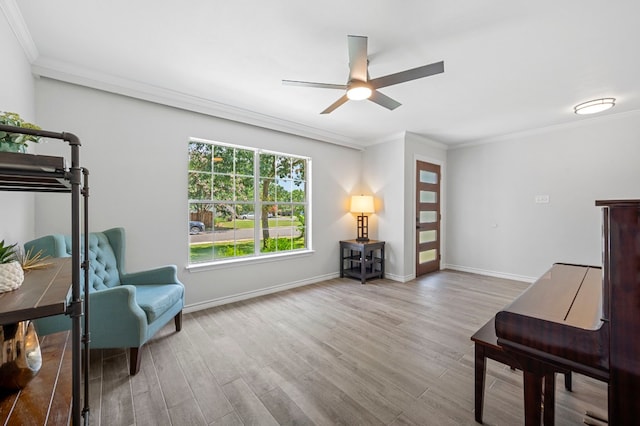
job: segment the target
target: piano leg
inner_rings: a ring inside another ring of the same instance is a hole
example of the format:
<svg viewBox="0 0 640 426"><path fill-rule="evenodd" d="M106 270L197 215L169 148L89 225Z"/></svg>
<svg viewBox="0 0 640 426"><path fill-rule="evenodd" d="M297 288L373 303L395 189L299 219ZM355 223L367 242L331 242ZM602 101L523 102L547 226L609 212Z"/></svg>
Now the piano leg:
<svg viewBox="0 0 640 426"><path fill-rule="evenodd" d="M570 392L572 391L572 372L569 370L564 372L564 375L565 389Z"/></svg>
<svg viewBox="0 0 640 426"><path fill-rule="evenodd" d="M544 401L543 407L544 419L544 426L553 426L555 419L555 372L545 373L544 380L544 395L543 393Z"/></svg>
<svg viewBox="0 0 640 426"><path fill-rule="evenodd" d="M542 389L543 375L525 370L523 371L524 387L524 399L525 421L525 426L540 426L541 422Z"/></svg>
<svg viewBox="0 0 640 426"><path fill-rule="evenodd" d="M523 371L524 382L525 426L539 426L542 419L544 426L553 426L555 422L555 372L549 372L539 373L528 371ZM544 393L543 392L543 379L544 381ZM544 396L544 405L542 398L543 394ZM542 412L544 413L544 417L542 418Z"/></svg>

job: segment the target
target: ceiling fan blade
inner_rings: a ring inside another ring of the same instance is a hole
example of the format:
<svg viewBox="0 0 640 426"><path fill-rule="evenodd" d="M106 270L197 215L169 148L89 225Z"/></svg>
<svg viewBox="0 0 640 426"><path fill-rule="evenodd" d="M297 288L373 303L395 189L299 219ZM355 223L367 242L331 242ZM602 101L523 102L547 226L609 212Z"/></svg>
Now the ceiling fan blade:
<svg viewBox="0 0 640 426"><path fill-rule="evenodd" d="M349 62L350 69L349 80L367 81L367 67L368 63L367 52L367 37L363 36L359 36L349 35L348 38Z"/></svg>
<svg viewBox="0 0 640 426"><path fill-rule="evenodd" d="M444 72L444 61L438 62L404 71L373 79L368 82L375 89L381 88L409 81L425 77Z"/></svg>
<svg viewBox="0 0 640 426"><path fill-rule="evenodd" d="M322 83L309 82L301 81L286 80L282 80L282 85L290 85L308 87L333 89L346 90L347 86L345 85L334 84Z"/></svg>
<svg viewBox="0 0 640 426"><path fill-rule="evenodd" d="M321 114L326 114L330 113L340 106L344 104L348 99L346 95L347 94L345 94L335 102L323 111L322 110Z"/></svg>
<svg viewBox="0 0 640 426"><path fill-rule="evenodd" d="M393 99L383 94L378 91L374 91L369 99L369 100L378 104L390 110L393 110L402 104Z"/></svg>

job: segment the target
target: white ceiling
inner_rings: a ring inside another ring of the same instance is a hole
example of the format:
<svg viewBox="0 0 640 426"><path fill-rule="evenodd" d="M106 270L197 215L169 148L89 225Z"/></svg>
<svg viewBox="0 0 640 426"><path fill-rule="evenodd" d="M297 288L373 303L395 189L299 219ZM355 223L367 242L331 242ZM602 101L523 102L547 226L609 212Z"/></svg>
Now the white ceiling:
<svg viewBox="0 0 640 426"><path fill-rule="evenodd" d="M297 0L182 0L118 0L102 1L70 0L17 0L12 23L19 30L21 14L27 29L21 37L32 58L34 73L189 108L346 145L366 146L407 131L450 145L495 139L503 135L589 119L572 113L574 104L600 97L616 97L617 105L605 115L640 109L640 0L541 0L537 1L479 0L328 0L312 2ZM348 75L347 34L368 36L370 74L373 78L443 60L445 73L385 88L380 91L403 104L393 112L367 101L351 101L326 116L318 114L342 95L341 91L281 85L283 79L345 84ZM10 6L14 0L1 0Z"/></svg>

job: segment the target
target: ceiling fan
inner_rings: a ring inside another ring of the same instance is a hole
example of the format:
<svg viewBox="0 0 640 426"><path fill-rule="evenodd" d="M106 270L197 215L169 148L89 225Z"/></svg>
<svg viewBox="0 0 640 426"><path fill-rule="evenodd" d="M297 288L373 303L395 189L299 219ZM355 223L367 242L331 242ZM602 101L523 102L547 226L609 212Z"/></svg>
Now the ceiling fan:
<svg viewBox="0 0 640 426"><path fill-rule="evenodd" d="M350 69L348 83L343 85L289 80L282 80L282 84L319 88L346 90L345 94L320 114L326 114L330 113L349 100L361 100L368 99L392 111L401 105L399 102L381 93L377 89L425 77L444 72L444 62L442 61L404 71L369 80L367 46L367 36L360 36L348 35L349 65Z"/></svg>

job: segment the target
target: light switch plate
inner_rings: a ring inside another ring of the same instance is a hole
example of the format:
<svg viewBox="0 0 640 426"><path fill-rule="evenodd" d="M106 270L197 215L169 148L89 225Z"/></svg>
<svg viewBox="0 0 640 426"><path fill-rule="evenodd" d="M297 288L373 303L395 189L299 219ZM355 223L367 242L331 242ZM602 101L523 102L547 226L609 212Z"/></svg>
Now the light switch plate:
<svg viewBox="0 0 640 426"><path fill-rule="evenodd" d="M549 195L536 195L534 199L535 203L538 204L545 204L550 202L550 198Z"/></svg>

